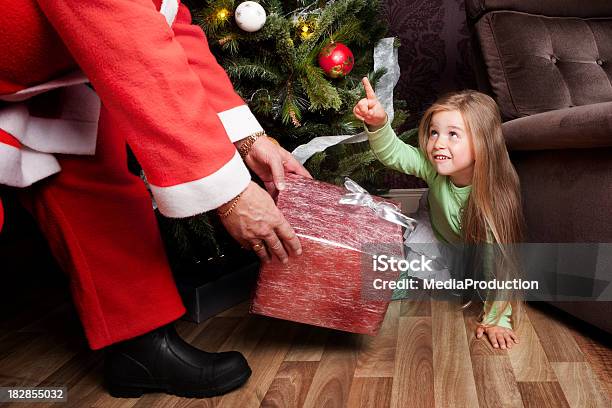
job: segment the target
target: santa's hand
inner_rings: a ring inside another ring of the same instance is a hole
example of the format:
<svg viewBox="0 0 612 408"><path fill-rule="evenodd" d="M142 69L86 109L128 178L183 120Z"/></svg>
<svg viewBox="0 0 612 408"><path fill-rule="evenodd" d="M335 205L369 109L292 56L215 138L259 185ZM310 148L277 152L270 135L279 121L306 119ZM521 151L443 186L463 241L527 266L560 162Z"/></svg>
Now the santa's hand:
<svg viewBox="0 0 612 408"><path fill-rule="evenodd" d="M382 105L378 99L367 77L363 77L362 83L367 97L362 99L354 107L353 112L356 117L366 123L371 131L375 131L383 127L386 123L387 119L387 115Z"/></svg>
<svg viewBox="0 0 612 408"><path fill-rule="evenodd" d="M221 220L227 231L244 247L252 249L264 262L270 261L270 256L274 256L284 263L288 262L288 256L296 256L301 254L302 250L300 242L294 231L275 204L270 195L256 184L251 182L237 200L233 200L218 209L221 214L229 212L228 216L222 215Z"/></svg>
<svg viewBox="0 0 612 408"><path fill-rule="evenodd" d="M245 159L247 166L256 173L259 178L264 182L268 191L273 195L279 190L283 190L285 186L285 173L292 173L312 178L309 172L288 152L267 136L261 136L254 143Z"/></svg>

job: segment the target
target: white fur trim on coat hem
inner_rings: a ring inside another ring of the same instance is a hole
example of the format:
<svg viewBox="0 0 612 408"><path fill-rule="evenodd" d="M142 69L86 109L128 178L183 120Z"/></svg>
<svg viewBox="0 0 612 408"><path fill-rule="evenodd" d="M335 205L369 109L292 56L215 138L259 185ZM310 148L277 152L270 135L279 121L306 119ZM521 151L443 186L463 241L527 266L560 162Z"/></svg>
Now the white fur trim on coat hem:
<svg viewBox="0 0 612 408"><path fill-rule="evenodd" d="M12 94L0 95L0 100L11 102L16 102L23 101L40 94L56 89L71 86L82 84L89 82L86 76L80 71L74 71L64 76L39 85L24 89Z"/></svg>
<svg viewBox="0 0 612 408"><path fill-rule="evenodd" d="M38 152L89 155L95 154L98 125L101 104L99 98L95 92L85 85L63 87L52 102L58 103L61 108L60 116L56 118L39 117L30 115L26 103L18 103L12 104L0 110L0 128L13 136L23 144Z"/></svg>
<svg viewBox="0 0 612 408"><path fill-rule="evenodd" d="M21 188L29 186L36 182L60 171L61 167L56 159L53 155L32 150L24 146L20 148L0 143L0 157L3 157L0 161L0 184Z"/></svg>
<svg viewBox="0 0 612 408"><path fill-rule="evenodd" d="M216 172L208 176L194 181L166 187L160 187L149 183L153 195L160 211L164 216L175 218L182 218L191 216L215 209L228 202L245 190L251 180L250 174L237 151L232 159Z"/></svg>
<svg viewBox="0 0 612 408"><path fill-rule="evenodd" d="M263 129L247 105L241 105L219 113L217 113L232 143L242 139L252 134L263 130Z"/></svg>

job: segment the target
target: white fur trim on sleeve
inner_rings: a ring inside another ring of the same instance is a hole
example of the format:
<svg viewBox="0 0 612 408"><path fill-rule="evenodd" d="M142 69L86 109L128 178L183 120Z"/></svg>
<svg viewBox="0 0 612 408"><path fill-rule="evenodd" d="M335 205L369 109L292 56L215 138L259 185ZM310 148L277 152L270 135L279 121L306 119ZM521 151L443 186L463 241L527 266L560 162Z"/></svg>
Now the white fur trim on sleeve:
<svg viewBox="0 0 612 408"><path fill-rule="evenodd" d="M263 129L247 105L241 105L234 108L218 113L218 115L231 141L235 142L244 138L252 134L263 130Z"/></svg>
<svg viewBox="0 0 612 408"><path fill-rule="evenodd" d="M161 187L150 184L151 191L162 214L168 217L177 218L183 218L206 212L216 208L230 201L247 188L250 181L250 175L237 151L232 159L216 172L208 176L194 181L166 187Z"/></svg>

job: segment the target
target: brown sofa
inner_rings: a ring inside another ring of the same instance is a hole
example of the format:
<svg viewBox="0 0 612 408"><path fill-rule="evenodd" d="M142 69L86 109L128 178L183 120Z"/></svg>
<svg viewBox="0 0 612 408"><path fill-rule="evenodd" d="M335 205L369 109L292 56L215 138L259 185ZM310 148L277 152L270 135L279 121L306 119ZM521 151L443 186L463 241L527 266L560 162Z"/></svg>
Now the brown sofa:
<svg viewBox="0 0 612 408"><path fill-rule="evenodd" d="M612 280L610 250L612 243L612 83L612 0L466 0L466 10L473 43L475 66L479 88L494 97L500 108L504 121L503 130L512 159L521 180L527 229L527 241L531 243L581 243L585 245L549 245L547 250L555 252L556 266L549 272L561 276L568 273L600 283ZM555 306L612 333L612 302L554 302Z"/></svg>

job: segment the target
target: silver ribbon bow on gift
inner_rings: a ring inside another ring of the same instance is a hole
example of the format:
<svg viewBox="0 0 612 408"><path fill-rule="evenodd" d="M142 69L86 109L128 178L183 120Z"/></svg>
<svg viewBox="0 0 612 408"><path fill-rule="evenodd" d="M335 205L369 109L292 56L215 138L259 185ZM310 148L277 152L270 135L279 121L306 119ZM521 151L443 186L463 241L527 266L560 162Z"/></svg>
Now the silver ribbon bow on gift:
<svg viewBox="0 0 612 408"><path fill-rule="evenodd" d="M380 218L401 226L406 228L411 232L416 228L417 222L416 220L401 213L397 206L388 202L381 202L377 203L368 192L351 179L346 176L344 186L350 192L341 197L339 204L354 205L368 207L373 210L376 215Z"/></svg>

